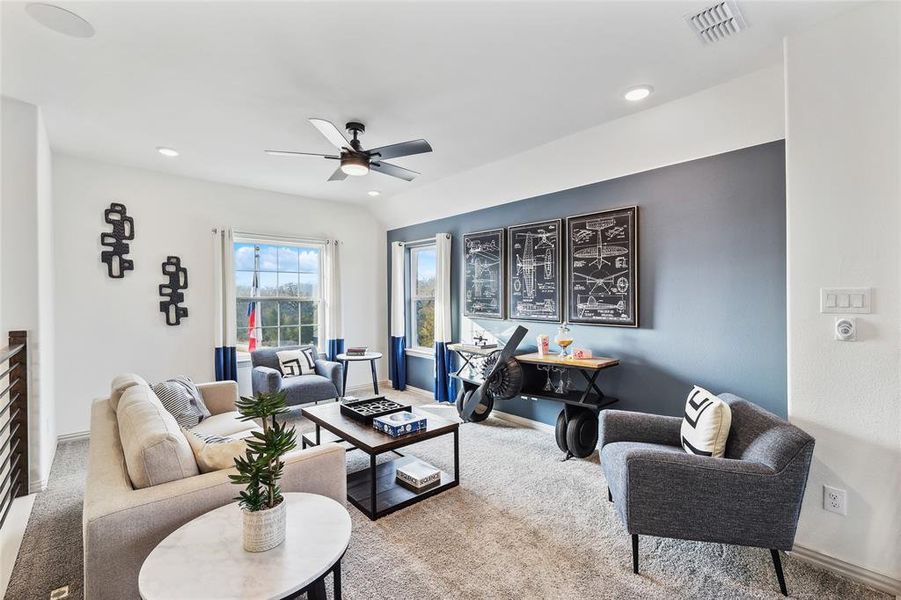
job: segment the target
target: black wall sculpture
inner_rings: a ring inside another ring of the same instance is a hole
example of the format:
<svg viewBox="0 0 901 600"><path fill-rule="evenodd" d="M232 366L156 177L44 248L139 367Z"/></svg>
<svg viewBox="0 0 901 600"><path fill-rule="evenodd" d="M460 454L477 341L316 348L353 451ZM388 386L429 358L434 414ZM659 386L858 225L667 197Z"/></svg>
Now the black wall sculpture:
<svg viewBox="0 0 901 600"><path fill-rule="evenodd" d="M107 265L109 278L123 278L126 272L134 269L133 261L124 257L129 253L130 246L125 240L134 240L134 223L133 218L126 215L126 206L120 203L111 203L109 209L104 210L104 221L112 226L112 232L101 232L101 245L110 249L101 251L101 261Z"/></svg>
<svg viewBox="0 0 901 600"><path fill-rule="evenodd" d="M172 326L179 325L182 318L188 317L188 309L179 305L184 299L184 294L180 291L188 288L187 268L181 266L181 259L176 256L168 256L166 261L162 263L162 274L169 277L169 283L159 285L159 295L168 299L160 302L160 311L165 314L167 325Z"/></svg>

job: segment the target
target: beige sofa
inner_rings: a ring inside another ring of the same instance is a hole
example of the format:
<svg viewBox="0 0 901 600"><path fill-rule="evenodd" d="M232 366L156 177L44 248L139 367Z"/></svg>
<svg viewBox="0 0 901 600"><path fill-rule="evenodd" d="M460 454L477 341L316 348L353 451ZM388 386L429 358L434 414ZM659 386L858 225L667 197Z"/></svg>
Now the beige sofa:
<svg viewBox="0 0 901 600"><path fill-rule="evenodd" d="M187 442L175 423L146 384L138 376L123 376L115 379L111 397L95 401L92 408L89 459L83 510L85 597L89 600L139 598L138 577L144 559L159 542L181 525L210 510L232 502L239 489L228 480L228 475L237 472L233 468L201 474L184 452ZM287 456L282 485L284 491L322 494L344 503L346 498L345 449L332 443L315 448L294 451ZM213 416L201 423L207 432L227 435L248 429L247 423L239 421L233 407L238 396L237 384L232 381L198 385L205 403Z"/></svg>

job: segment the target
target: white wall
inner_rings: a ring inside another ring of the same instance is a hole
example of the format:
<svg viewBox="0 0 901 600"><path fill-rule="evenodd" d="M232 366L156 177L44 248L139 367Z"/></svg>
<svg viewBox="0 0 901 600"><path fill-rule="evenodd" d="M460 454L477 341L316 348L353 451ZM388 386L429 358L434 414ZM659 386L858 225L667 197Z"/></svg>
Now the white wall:
<svg viewBox="0 0 901 600"><path fill-rule="evenodd" d="M8 330L23 329L28 331L30 372L29 385L29 440L31 489L35 491L46 484L56 445L54 410L54 379L53 358L54 336L53 313L53 233L51 193L51 156L49 143L40 111L36 106L3 96L2 104L2 216L0 287L1 335L5 336Z"/></svg>
<svg viewBox="0 0 901 600"><path fill-rule="evenodd" d="M776 140L784 138L784 94L782 65L776 65L694 94L647 110L636 109L636 113L580 132L387 199L380 206L378 216L391 229L622 176Z"/></svg>
<svg viewBox="0 0 901 600"><path fill-rule="evenodd" d="M211 228L230 226L243 231L321 238L330 237L342 240L342 289L344 296L344 333L348 344L363 344L384 352L387 338L384 249L385 229L362 208L110 165L63 155L54 155L54 215L56 227L57 418L60 434L88 430L91 400L107 393L110 379L120 372L138 372L153 382L182 373L202 382L213 379L213 262ZM130 243L135 268L121 280L110 279L100 258L99 234L110 229L103 221L103 211L112 201L123 202L135 222L135 240ZM167 326L159 309L158 285L162 283L161 264L167 255L179 255L190 273L186 299L189 315L178 327ZM351 369L348 385L367 382L371 376L366 369ZM379 365L384 377L388 365Z"/></svg>
<svg viewBox="0 0 901 600"><path fill-rule="evenodd" d="M901 3L875 3L855 9L786 41L785 66L787 83L788 326L789 330L789 418L816 438L815 455L797 538L798 545L896 579L901 579L901 389L899 378L901 334L899 313L901 273L899 258L901 138L901 91L899 51ZM832 341L833 315L819 314L818 293L821 286L870 286L874 292L874 314L858 316L859 341L852 343ZM848 491L848 515L842 516L823 510L823 483Z"/></svg>

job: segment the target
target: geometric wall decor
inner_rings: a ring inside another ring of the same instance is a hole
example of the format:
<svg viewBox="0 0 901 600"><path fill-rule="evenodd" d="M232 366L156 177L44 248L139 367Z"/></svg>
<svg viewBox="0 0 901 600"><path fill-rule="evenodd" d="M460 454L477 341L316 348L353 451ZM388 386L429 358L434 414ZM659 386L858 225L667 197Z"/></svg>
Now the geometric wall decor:
<svg viewBox="0 0 901 600"><path fill-rule="evenodd" d="M510 319L555 322L560 322L562 317L561 239L562 220L557 219L540 222L507 227L508 247L508 315Z"/></svg>
<svg viewBox="0 0 901 600"><path fill-rule="evenodd" d="M568 268L568 319L570 323L631 327L638 327L638 208L632 207L604 211L567 218Z"/></svg>
<svg viewBox="0 0 901 600"><path fill-rule="evenodd" d="M504 228L463 234L464 286L464 316L470 317L503 319L505 307L504 287L505 283L505 261Z"/></svg>
<svg viewBox="0 0 901 600"><path fill-rule="evenodd" d="M130 247L126 240L134 240L134 225L133 218L126 215L126 207L120 203L111 203L109 209L104 210L104 221L112 226L112 232L101 232L101 245L110 249L101 251L101 261L107 264L109 278L123 278L126 271L133 270L133 261L124 257L129 251Z"/></svg>
<svg viewBox="0 0 901 600"><path fill-rule="evenodd" d="M159 285L159 295L167 299L160 302L160 311L165 314L167 325L174 326L179 325L182 318L188 317L188 309L178 305L185 300L181 290L187 289L188 285L187 269L181 266L181 259L176 256L168 256L166 261L162 263L162 273L168 277L168 283Z"/></svg>

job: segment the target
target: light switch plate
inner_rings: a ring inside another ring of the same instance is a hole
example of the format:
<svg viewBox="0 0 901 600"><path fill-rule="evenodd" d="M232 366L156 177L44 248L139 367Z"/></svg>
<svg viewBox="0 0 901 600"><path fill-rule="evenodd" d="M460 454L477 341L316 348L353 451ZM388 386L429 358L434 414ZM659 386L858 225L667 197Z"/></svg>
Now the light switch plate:
<svg viewBox="0 0 901 600"><path fill-rule="evenodd" d="M837 314L867 314L871 312L871 288L820 288L820 313Z"/></svg>

